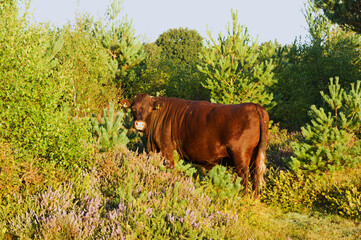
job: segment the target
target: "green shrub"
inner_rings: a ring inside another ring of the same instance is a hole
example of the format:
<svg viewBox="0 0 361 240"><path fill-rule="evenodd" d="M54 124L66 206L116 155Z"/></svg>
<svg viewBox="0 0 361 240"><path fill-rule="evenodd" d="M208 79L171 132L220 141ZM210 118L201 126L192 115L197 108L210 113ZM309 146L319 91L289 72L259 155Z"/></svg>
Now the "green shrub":
<svg viewBox="0 0 361 240"><path fill-rule="evenodd" d="M311 120L307 113L311 105L315 105L318 107L324 107L324 101L318 92L323 91L327 91L329 78L335 76L339 76L343 83L343 87L348 90L351 83L356 83L356 81L361 79L361 60L361 39L359 35L349 31L346 31L338 26L332 25L322 11L314 6L314 1L307 1L304 10L305 19L308 25L308 29L309 35L302 39L297 37L292 44L279 47L273 58L276 66L274 73L278 81L272 88L277 106L271 110L272 119L281 124L281 127L296 130Z"/></svg>
<svg viewBox="0 0 361 240"><path fill-rule="evenodd" d="M323 194L326 200L327 206L327 211L332 213L336 213L344 217L351 218L356 220L361 221L361 186L357 186L353 184L347 183L349 184L342 184L338 186L332 186L327 192Z"/></svg>
<svg viewBox="0 0 361 240"><path fill-rule="evenodd" d="M197 173L197 169L193 167L194 166L190 163L185 163L184 160L179 159L179 155L175 150L173 154L174 155L175 169L176 170L183 173L186 176L191 178Z"/></svg>
<svg viewBox="0 0 361 240"><path fill-rule="evenodd" d="M212 202L217 202L223 205L226 209L230 207L229 204L232 204L233 201L237 202L241 202L243 195L243 186L241 182L242 179L235 174L231 172L227 172L227 168L221 165L217 165L211 169L206 175L202 181L200 186L203 192L212 198Z"/></svg>
<svg viewBox="0 0 361 240"><path fill-rule="evenodd" d="M99 122L95 117L91 118L91 124L92 126L91 131L94 138L95 136L100 151L107 151L116 147L124 146L123 148L128 144L129 140L127 136L127 130L123 125L125 113L123 111L115 112L114 104L110 103L109 105L109 109L103 109L104 115Z"/></svg>
<svg viewBox="0 0 361 240"><path fill-rule="evenodd" d="M196 66L198 59L199 52L202 50L202 38L197 31L183 28L179 28L177 29L170 29L162 33L155 42L154 46L149 45L148 50L153 51L150 53L148 52L149 57L146 62L146 69L145 73L142 77L148 78L150 80L149 84L152 84L153 79L157 79L157 83L164 83L164 95L171 97L176 97L195 100L203 99L202 100L208 99L207 90L203 88L201 83L204 79L204 75L198 71Z"/></svg>
<svg viewBox="0 0 361 240"><path fill-rule="evenodd" d="M306 174L299 172L295 173L282 171L271 169L268 174L266 181L266 185L261 196L261 200L268 204L279 207L286 211L309 212L313 211L323 213L327 213L353 219L357 221L361 220L360 213L361 188L360 175L360 165L355 168L348 168L344 170L340 170L335 172L326 173L322 175L312 173Z"/></svg>
<svg viewBox="0 0 361 240"><path fill-rule="evenodd" d="M227 191L232 192L236 189L234 176L226 172L223 167L216 168L207 178L207 182L214 187L208 188L201 182L198 186L183 171L164 169L163 160L160 154L147 155L126 151L113 151L96 154L96 160L93 170L80 172L57 186L43 188L31 193L21 195L14 193L13 201L0 205L0 238L7 236L24 239L47 239L51 238L64 239L167 239L283 239L291 238L308 239L338 239L342 237L346 239L357 239L359 228L351 222L334 218L328 220L318 216L314 217L307 214L285 214L276 208L270 208L265 205L230 194L223 194Z"/></svg>
<svg viewBox="0 0 361 240"><path fill-rule="evenodd" d="M94 30L94 21L88 16L85 15L77 18L74 25L66 24L61 31L61 36L63 40L63 46L55 56L59 63L56 67L56 71L61 73L64 84L64 94L61 101L68 102L73 114L71 115L80 116L88 115L90 113L101 113L102 109L106 107L109 102L117 102L121 96L121 90L114 81L118 65L113 61L111 56L107 50L92 34L92 30Z"/></svg>
<svg viewBox="0 0 361 240"><path fill-rule="evenodd" d="M322 179L311 177L313 176L308 177L301 173L294 174L290 172L279 171L274 169L271 169L268 174L266 181L266 185L262 192L261 197L262 201L268 204L278 206L285 210L290 211L300 211L306 209L311 209L313 205L318 199L318 194L323 185L322 183Z"/></svg>
<svg viewBox="0 0 361 240"><path fill-rule="evenodd" d="M18 19L16 4L6 4L1 9L2 13L0 21L0 46L7 46L0 49L0 138L12 144L18 153L43 158L66 167L73 166L82 166L87 165L82 161L92 151L87 144L90 135L87 131L87 123L82 119L72 117L68 105L61 100L66 93L67 85L64 74L56 70L59 62L55 57L63 45L62 36L58 36L45 25L30 25L22 18Z"/></svg>

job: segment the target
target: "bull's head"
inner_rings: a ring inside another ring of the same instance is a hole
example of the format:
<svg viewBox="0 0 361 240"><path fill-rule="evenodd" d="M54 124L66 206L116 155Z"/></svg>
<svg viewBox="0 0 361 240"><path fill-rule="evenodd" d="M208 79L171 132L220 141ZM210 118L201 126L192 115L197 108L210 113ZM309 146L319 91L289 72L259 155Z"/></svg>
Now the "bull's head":
<svg viewBox="0 0 361 240"><path fill-rule="evenodd" d="M131 108L132 114L134 118L134 128L140 131L144 131L147 127L150 121L151 113L156 110L158 109L156 101L156 98L151 96L150 95L141 93L141 94L136 95L136 96L133 101L129 101L128 99L121 100L120 104L124 108Z"/></svg>

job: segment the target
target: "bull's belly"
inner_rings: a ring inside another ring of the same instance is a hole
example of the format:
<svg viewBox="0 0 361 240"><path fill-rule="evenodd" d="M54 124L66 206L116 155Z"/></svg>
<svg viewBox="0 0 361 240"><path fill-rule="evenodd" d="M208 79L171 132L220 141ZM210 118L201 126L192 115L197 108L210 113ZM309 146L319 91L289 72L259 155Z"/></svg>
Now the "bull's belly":
<svg viewBox="0 0 361 240"><path fill-rule="evenodd" d="M190 142L184 144L183 151L182 155L188 159L190 161L206 165L215 165L219 163L223 158L229 157L226 146L218 144L206 145L204 145L190 141Z"/></svg>

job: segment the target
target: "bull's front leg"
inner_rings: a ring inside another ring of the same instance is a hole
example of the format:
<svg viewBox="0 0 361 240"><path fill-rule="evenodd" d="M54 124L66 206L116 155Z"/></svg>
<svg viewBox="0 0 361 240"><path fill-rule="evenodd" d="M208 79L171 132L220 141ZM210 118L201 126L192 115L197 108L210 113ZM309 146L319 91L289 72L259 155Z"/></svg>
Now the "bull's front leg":
<svg viewBox="0 0 361 240"><path fill-rule="evenodd" d="M173 154L174 150L170 149L165 149L161 151L163 157L164 157L168 160L169 164L169 168L173 169L174 167L174 158Z"/></svg>

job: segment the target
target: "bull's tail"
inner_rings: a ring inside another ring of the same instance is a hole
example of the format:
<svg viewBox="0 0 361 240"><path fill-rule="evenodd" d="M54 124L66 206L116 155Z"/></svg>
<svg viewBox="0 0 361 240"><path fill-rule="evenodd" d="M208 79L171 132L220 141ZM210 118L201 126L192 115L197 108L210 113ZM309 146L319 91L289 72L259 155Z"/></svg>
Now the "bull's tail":
<svg viewBox="0 0 361 240"><path fill-rule="evenodd" d="M266 158L266 151L265 153L268 138L269 118L269 116L267 112L263 107L259 106L257 109L259 117L260 123L260 138L258 146L258 152L255 153L255 158L254 167L253 172L254 170L254 196L257 198L260 191L264 182L264 176L266 169L266 164L265 166Z"/></svg>

